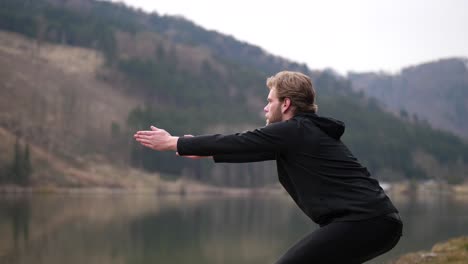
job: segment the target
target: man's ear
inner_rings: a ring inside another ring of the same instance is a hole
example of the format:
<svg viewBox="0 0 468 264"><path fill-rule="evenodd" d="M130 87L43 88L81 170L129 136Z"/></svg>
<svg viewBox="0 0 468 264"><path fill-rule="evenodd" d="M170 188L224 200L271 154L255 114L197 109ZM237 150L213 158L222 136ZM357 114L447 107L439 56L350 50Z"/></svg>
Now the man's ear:
<svg viewBox="0 0 468 264"><path fill-rule="evenodd" d="M282 103L281 106L282 112L283 114L287 112L289 108L290 110L291 108L292 107L290 98L285 98Z"/></svg>

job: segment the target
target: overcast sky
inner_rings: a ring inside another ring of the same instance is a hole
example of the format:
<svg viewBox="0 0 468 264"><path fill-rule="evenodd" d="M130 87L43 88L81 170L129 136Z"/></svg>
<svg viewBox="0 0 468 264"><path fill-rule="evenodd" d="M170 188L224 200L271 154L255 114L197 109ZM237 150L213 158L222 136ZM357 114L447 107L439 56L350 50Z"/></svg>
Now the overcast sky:
<svg viewBox="0 0 468 264"><path fill-rule="evenodd" d="M150 11L155 11L160 14L181 15L205 28L215 30L252 44L257 45L269 52L301 63L305 63L312 69L332 68L343 74L349 71L384 71L395 72L404 67L448 57L468 57L468 0L307 0L260 1L250 0L223 1L219 0L112 0Z"/></svg>

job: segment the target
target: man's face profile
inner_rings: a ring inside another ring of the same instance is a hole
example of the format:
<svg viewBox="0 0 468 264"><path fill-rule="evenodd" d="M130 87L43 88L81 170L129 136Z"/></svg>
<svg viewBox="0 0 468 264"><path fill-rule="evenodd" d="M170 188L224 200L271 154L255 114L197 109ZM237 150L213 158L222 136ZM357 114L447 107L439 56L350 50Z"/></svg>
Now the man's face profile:
<svg viewBox="0 0 468 264"><path fill-rule="evenodd" d="M266 122L267 125L273 123L282 121L281 103L278 98L276 94L276 88L271 88L267 98L268 104L264 107Z"/></svg>

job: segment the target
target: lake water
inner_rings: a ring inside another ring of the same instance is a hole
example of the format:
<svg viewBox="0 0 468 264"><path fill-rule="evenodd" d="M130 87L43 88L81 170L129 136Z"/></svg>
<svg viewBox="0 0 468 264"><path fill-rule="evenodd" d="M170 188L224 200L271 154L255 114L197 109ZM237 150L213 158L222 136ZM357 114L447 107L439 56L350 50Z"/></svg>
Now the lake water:
<svg viewBox="0 0 468 264"><path fill-rule="evenodd" d="M3 194L0 198L0 263L41 263L54 264L59 263L76 264L135 263L182 263L207 264L272 263L295 242L318 227L306 218L286 195L238 198L234 197L198 196L157 196L150 194L93 194L12 196ZM468 201L458 200L442 194L429 194L425 196L392 197L405 222L404 235L398 246L390 252L369 263L383 263L406 252L429 249L433 244L457 236L468 235Z"/></svg>

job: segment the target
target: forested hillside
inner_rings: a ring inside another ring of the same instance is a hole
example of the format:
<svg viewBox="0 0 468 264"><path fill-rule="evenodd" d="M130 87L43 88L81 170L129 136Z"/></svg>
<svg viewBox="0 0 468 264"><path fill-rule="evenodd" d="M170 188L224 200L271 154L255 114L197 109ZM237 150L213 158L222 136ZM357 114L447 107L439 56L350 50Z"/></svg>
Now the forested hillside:
<svg viewBox="0 0 468 264"><path fill-rule="evenodd" d="M369 100L360 93L354 92L349 81L328 71L311 71L305 66L269 54L259 48L213 31L207 31L192 22L177 17L161 16L156 13L149 14L118 4L87 0L2 0L0 7L0 39L1 128L10 136L0 146L6 150L0 158L1 180L6 183L15 177L14 165L16 157L29 162L14 149L15 138L34 145L33 159L40 152L65 162L68 167L79 169L96 163L135 168L166 174L171 178L183 176L218 185L241 186L256 186L275 181L275 169L272 163L239 165L214 165L209 161L194 161L181 158L171 153L155 153L133 143L132 136L137 129L146 129L152 124L166 129L176 135L218 132L235 132L264 125L262 111L268 91L265 86L265 79L279 70L299 70L311 75L318 93L319 113L343 120L347 125L344 140L361 160L377 177L387 180L410 178L436 178L456 182L462 181L468 162L468 146L458 138L450 134L434 130L425 123L405 121L383 111L375 100ZM55 159L47 157L33 163L31 184L40 184L46 174L55 173L53 184L75 186L102 184L91 180L84 184L80 184L60 169L44 173L48 163Z"/></svg>
<svg viewBox="0 0 468 264"><path fill-rule="evenodd" d="M352 82L355 90L362 91L368 96L376 98L384 103L387 109L396 113L407 120L421 119L425 120L436 128L454 133L468 140L468 122L466 122L466 117L468 113L468 58L451 58L426 63L406 68L399 73L394 75L382 73L352 73L348 76Z"/></svg>

